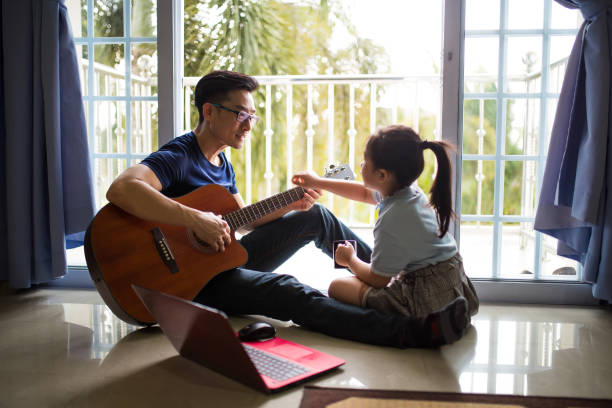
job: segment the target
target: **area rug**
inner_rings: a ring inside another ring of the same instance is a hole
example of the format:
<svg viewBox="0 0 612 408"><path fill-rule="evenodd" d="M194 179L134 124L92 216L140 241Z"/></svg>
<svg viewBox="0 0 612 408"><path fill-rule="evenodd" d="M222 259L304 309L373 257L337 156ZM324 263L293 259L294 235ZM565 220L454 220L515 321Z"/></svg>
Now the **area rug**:
<svg viewBox="0 0 612 408"><path fill-rule="evenodd" d="M305 386L301 402L300 408L451 408L596 408L607 408L612 407L612 400L575 398L486 394L435 392L357 389L343 388L329 388L313 386Z"/></svg>

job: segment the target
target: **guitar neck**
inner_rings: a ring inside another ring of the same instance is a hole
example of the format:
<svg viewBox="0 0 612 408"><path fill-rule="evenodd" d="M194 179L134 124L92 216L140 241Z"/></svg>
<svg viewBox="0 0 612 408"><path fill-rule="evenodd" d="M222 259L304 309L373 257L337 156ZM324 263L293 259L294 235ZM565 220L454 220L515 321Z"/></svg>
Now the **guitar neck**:
<svg viewBox="0 0 612 408"><path fill-rule="evenodd" d="M304 196L305 190L301 187L295 187L295 188L273 195L263 200L227 214L223 217L229 225L232 230L235 231L260 219L276 211L285 207L294 202L299 200Z"/></svg>

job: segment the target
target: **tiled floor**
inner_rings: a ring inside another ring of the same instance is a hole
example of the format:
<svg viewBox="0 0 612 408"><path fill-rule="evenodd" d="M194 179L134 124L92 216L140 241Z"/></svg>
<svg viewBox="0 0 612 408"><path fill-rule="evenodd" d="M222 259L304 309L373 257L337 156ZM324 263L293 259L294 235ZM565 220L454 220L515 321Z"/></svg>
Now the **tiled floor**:
<svg viewBox="0 0 612 408"><path fill-rule="evenodd" d="M301 399L303 386L268 396L219 375L179 356L158 328L140 329L125 324L113 316L94 290L39 289L16 293L3 287L0 296L0 407L196 407L297 407ZM474 320L474 326L462 340L438 350L403 350L371 346L332 338L281 322L273 321L283 338L317 348L345 359L348 363L340 369L310 383L324 386L416 390L429 390L612 398L612 311L591 308L502 305L484 304ZM235 317L230 320L235 330L251 321L250 317Z"/></svg>

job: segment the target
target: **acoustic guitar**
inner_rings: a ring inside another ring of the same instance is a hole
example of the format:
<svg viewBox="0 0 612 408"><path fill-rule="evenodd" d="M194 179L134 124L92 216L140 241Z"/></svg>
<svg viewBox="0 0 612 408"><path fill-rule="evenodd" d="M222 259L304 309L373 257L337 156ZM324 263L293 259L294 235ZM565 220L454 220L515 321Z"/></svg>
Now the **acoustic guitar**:
<svg viewBox="0 0 612 408"><path fill-rule="evenodd" d="M138 325L150 325L156 323L130 285L135 284L167 293L185 299L192 300L208 281L221 272L244 265L248 257L246 250L235 238L235 231L254 222L271 213L301 199L306 191L301 187L296 187L253 204L240 208L231 193L223 187L212 184L203 186L174 200L189 207L221 215L231 228L231 242L223 252L215 252L188 228L143 220L124 211L111 203L104 206L96 215L86 231L84 246L87 266L98 291L106 304L116 316L128 323ZM344 179L354 179L354 174L348 165L331 166L325 172L325 177Z"/></svg>

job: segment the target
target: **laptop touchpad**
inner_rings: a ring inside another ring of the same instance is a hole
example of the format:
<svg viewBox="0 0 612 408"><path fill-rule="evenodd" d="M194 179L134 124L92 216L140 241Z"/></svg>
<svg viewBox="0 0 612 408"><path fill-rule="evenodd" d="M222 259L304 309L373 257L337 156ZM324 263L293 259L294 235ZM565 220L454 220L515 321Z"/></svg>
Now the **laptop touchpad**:
<svg viewBox="0 0 612 408"><path fill-rule="evenodd" d="M312 354L312 351L305 349L289 344L283 344L278 346L272 347L267 350L281 355L291 359L299 359L308 355Z"/></svg>

